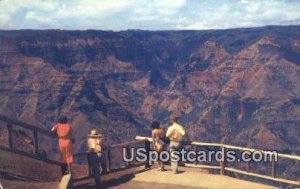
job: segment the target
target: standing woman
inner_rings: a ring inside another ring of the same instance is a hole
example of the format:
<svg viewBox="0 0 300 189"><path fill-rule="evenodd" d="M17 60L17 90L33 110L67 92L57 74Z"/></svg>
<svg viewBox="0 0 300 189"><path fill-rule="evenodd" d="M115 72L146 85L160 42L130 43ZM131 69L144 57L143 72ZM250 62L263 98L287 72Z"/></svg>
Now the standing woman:
<svg viewBox="0 0 300 189"><path fill-rule="evenodd" d="M164 147L165 143L163 140L165 138L165 134L164 130L160 127L160 123L158 121L154 121L151 126L152 130L152 134L153 144L154 150L158 152L159 155L162 151ZM165 171L163 162L158 158L159 169L157 170L164 171Z"/></svg>
<svg viewBox="0 0 300 189"><path fill-rule="evenodd" d="M58 122L51 130L52 132L56 132L57 136L58 134L59 141L58 139L60 153L61 155L62 161L67 164L68 168L68 173L71 174L71 165L73 162L73 155L71 138L70 138L72 133L72 129L71 125L67 123L67 118L65 117L61 117Z"/></svg>

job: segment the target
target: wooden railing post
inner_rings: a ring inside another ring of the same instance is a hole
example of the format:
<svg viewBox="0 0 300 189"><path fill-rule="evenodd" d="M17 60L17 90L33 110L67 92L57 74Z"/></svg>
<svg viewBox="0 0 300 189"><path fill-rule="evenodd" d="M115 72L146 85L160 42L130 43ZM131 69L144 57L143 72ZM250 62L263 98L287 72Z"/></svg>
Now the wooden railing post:
<svg viewBox="0 0 300 189"><path fill-rule="evenodd" d="M276 176L276 164L274 156L272 159L272 177L275 178Z"/></svg>
<svg viewBox="0 0 300 189"><path fill-rule="evenodd" d="M198 146L194 145L192 145L193 150L196 152L198 152ZM197 157L193 164L196 165L198 164Z"/></svg>
<svg viewBox="0 0 300 189"><path fill-rule="evenodd" d="M110 172L111 170L111 150L109 147L107 150L107 161L106 159L107 163L106 161L107 167L107 172Z"/></svg>
<svg viewBox="0 0 300 189"><path fill-rule="evenodd" d="M224 161L220 161L220 173L221 175L225 175L225 168L226 154L224 146L222 144L221 149L222 153L224 153Z"/></svg>
<svg viewBox="0 0 300 189"><path fill-rule="evenodd" d="M90 158L91 160L90 156L90 153L87 153L86 158L87 156L88 168L88 173L90 178L92 175L91 164L90 160L91 162Z"/></svg>
<svg viewBox="0 0 300 189"><path fill-rule="evenodd" d="M250 172L250 161L247 161L246 167L246 171L249 172Z"/></svg>
<svg viewBox="0 0 300 189"><path fill-rule="evenodd" d="M126 158L132 159L131 158L130 156L131 152L130 154L130 149L128 145L124 148L126 148L126 155L125 153ZM127 166L130 166L130 161L127 161Z"/></svg>
<svg viewBox="0 0 300 189"><path fill-rule="evenodd" d="M150 168L149 157L150 147L150 143L147 139L147 141L145 141L145 146L147 159L145 163L145 169L146 169Z"/></svg>
<svg viewBox="0 0 300 189"><path fill-rule="evenodd" d="M10 149L13 149L13 145L12 130L12 124L9 122L7 122L8 137L8 145Z"/></svg>
<svg viewBox="0 0 300 189"><path fill-rule="evenodd" d="M34 140L34 144L35 154L38 154L39 152L38 136L38 133L36 129L33 130Z"/></svg>

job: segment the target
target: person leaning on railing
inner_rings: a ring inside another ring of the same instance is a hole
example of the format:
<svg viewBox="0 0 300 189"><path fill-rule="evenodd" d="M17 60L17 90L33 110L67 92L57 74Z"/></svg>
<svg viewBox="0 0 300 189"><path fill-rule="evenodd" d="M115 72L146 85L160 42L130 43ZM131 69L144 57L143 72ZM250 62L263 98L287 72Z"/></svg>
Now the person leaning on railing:
<svg viewBox="0 0 300 189"><path fill-rule="evenodd" d="M166 135L170 140L170 144L171 162L171 167L174 174L177 174L178 172L178 161L172 152L175 151L179 151L181 144L182 139L185 134L185 130L181 125L177 123L177 118L176 116L172 116L170 120L172 124L168 129Z"/></svg>
<svg viewBox="0 0 300 189"><path fill-rule="evenodd" d="M157 121L155 121L151 124L152 132L153 145L154 149L158 152L159 155L161 153L164 147L165 143L164 139L165 137L165 131L160 127L160 123ZM158 159L159 170L161 171L165 171L164 165L163 162Z"/></svg>
<svg viewBox="0 0 300 189"><path fill-rule="evenodd" d="M68 173L71 174L72 172L71 166L73 162L73 154L71 137L72 133L72 129L71 125L67 123L67 118L65 117L61 117L58 122L51 130L51 131L56 133L59 139L58 141L60 154L61 154L62 161L67 164L68 169Z"/></svg>
<svg viewBox="0 0 300 189"><path fill-rule="evenodd" d="M92 176L93 176L96 183L98 186L101 182L101 176L102 170L103 170L101 165L103 158L103 136L100 134L99 134L97 130L94 129L90 131L88 135L88 141L87 139L89 151L88 159L91 172Z"/></svg>

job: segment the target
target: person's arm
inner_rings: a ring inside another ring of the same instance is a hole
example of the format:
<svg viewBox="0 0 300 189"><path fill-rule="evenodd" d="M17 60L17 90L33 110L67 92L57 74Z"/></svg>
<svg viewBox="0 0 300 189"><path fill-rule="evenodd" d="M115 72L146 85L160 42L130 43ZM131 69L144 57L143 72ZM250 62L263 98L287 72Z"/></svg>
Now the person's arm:
<svg viewBox="0 0 300 189"><path fill-rule="evenodd" d="M167 137L169 138L171 135L173 130L172 127L169 127L167 131L166 136Z"/></svg>
<svg viewBox="0 0 300 189"><path fill-rule="evenodd" d="M88 145L89 151L95 151L95 145L93 139L88 139Z"/></svg>
<svg viewBox="0 0 300 189"><path fill-rule="evenodd" d="M152 130L152 139L155 139L156 138L156 134L155 130Z"/></svg>
<svg viewBox="0 0 300 189"><path fill-rule="evenodd" d="M96 147L96 152L102 152L103 151L102 146L102 142L100 138L96 140L95 149Z"/></svg>
<svg viewBox="0 0 300 189"><path fill-rule="evenodd" d="M56 125L52 127L51 132L55 132L57 129L57 125Z"/></svg>
<svg viewBox="0 0 300 189"><path fill-rule="evenodd" d="M70 126L70 130L68 134L68 135L70 138L73 133L73 129L71 125Z"/></svg>
<svg viewBox="0 0 300 189"><path fill-rule="evenodd" d="M185 135L185 130L181 125L179 128L179 132L180 132L182 136Z"/></svg>
<svg viewBox="0 0 300 189"><path fill-rule="evenodd" d="M161 129L161 137L165 137L165 133L166 134L164 129Z"/></svg>
<svg viewBox="0 0 300 189"><path fill-rule="evenodd" d="M103 137L99 139L100 141L100 145L103 145L104 143L104 137Z"/></svg>

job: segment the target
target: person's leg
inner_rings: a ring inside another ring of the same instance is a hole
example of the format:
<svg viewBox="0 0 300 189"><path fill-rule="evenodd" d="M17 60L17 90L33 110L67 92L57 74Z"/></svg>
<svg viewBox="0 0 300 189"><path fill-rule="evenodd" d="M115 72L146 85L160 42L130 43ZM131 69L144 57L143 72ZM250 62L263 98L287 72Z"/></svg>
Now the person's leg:
<svg viewBox="0 0 300 189"><path fill-rule="evenodd" d="M72 175L73 174L72 169L72 164L70 163L67 164L68 168L68 173Z"/></svg>
<svg viewBox="0 0 300 189"><path fill-rule="evenodd" d="M161 153L163 149L161 147L161 150L160 148L158 152L157 150L158 154L158 161L157 162L159 166L159 169L157 170L164 171L164 166L163 162L159 159Z"/></svg>
<svg viewBox="0 0 300 189"><path fill-rule="evenodd" d="M92 174L97 185L99 185L101 181L100 172L99 162L99 158L97 154L95 153L91 153L90 156L90 163Z"/></svg>
<svg viewBox="0 0 300 189"><path fill-rule="evenodd" d="M164 171L165 169L164 170L164 165L162 161L159 160L158 162L159 168L160 171Z"/></svg>
<svg viewBox="0 0 300 189"><path fill-rule="evenodd" d="M61 140L60 144L61 152L63 156L64 162L68 163L67 164L68 172L70 174L72 174L72 170L73 156L71 141L67 140Z"/></svg>
<svg viewBox="0 0 300 189"><path fill-rule="evenodd" d="M66 169L65 172L67 174L71 174L71 167L70 162L68 158L68 154L67 151L68 153L67 149L68 151L67 147L60 144L60 152L62 160L66 165Z"/></svg>
<svg viewBox="0 0 300 189"><path fill-rule="evenodd" d="M61 168L63 174L66 174L68 171L68 166L65 162Z"/></svg>
<svg viewBox="0 0 300 189"><path fill-rule="evenodd" d="M91 163L92 161L90 152L87 156L88 164L89 176L92 176L92 174L93 176Z"/></svg>
<svg viewBox="0 0 300 189"><path fill-rule="evenodd" d="M101 153L97 153L99 166L100 171L99 171L101 175L103 171L102 166L102 162L103 154Z"/></svg>
<svg viewBox="0 0 300 189"><path fill-rule="evenodd" d="M64 173L66 174L68 171L68 165L66 161L65 154L64 155L65 151L63 147L64 146L61 146L60 142L59 144L59 150L62 163L63 161L64 163Z"/></svg>
<svg viewBox="0 0 300 189"><path fill-rule="evenodd" d="M178 162L176 160L172 160L171 158L171 168L173 173L176 174L178 171Z"/></svg>
<svg viewBox="0 0 300 189"><path fill-rule="evenodd" d="M162 160L161 162L161 171L166 171L164 166L164 162ZM160 153L165 150L165 145L162 145L162 148Z"/></svg>
<svg viewBox="0 0 300 189"><path fill-rule="evenodd" d="M164 162L163 161L159 161L160 165L161 171L165 171L164 164Z"/></svg>
<svg viewBox="0 0 300 189"><path fill-rule="evenodd" d="M101 179L100 172L98 168L93 167L92 170L93 168L93 177L97 186L98 185L101 183Z"/></svg>
<svg viewBox="0 0 300 189"><path fill-rule="evenodd" d="M177 155L173 154L175 153L171 153L174 151L178 151L179 143L177 142L171 141L170 144L171 160L171 167L174 174L178 173L178 158L180 157L176 156L179 155L177 152Z"/></svg>
<svg viewBox="0 0 300 189"><path fill-rule="evenodd" d="M107 167L106 162L107 164L106 159L106 152L105 151L101 153L102 155L101 154L101 159L100 160L102 169L102 173L106 173L107 171Z"/></svg>
<svg viewBox="0 0 300 189"><path fill-rule="evenodd" d="M175 160L174 154L171 152L174 152L176 148L175 149L175 145L176 147L175 142L171 141L170 143L170 147L171 159L171 168L173 173L177 173L177 162Z"/></svg>
<svg viewBox="0 0 300 189"><path fill-rule="evenodd" d="M158 164L158 169L156 170L161 171L161 162L158 158L157 162Z"/></svg>

